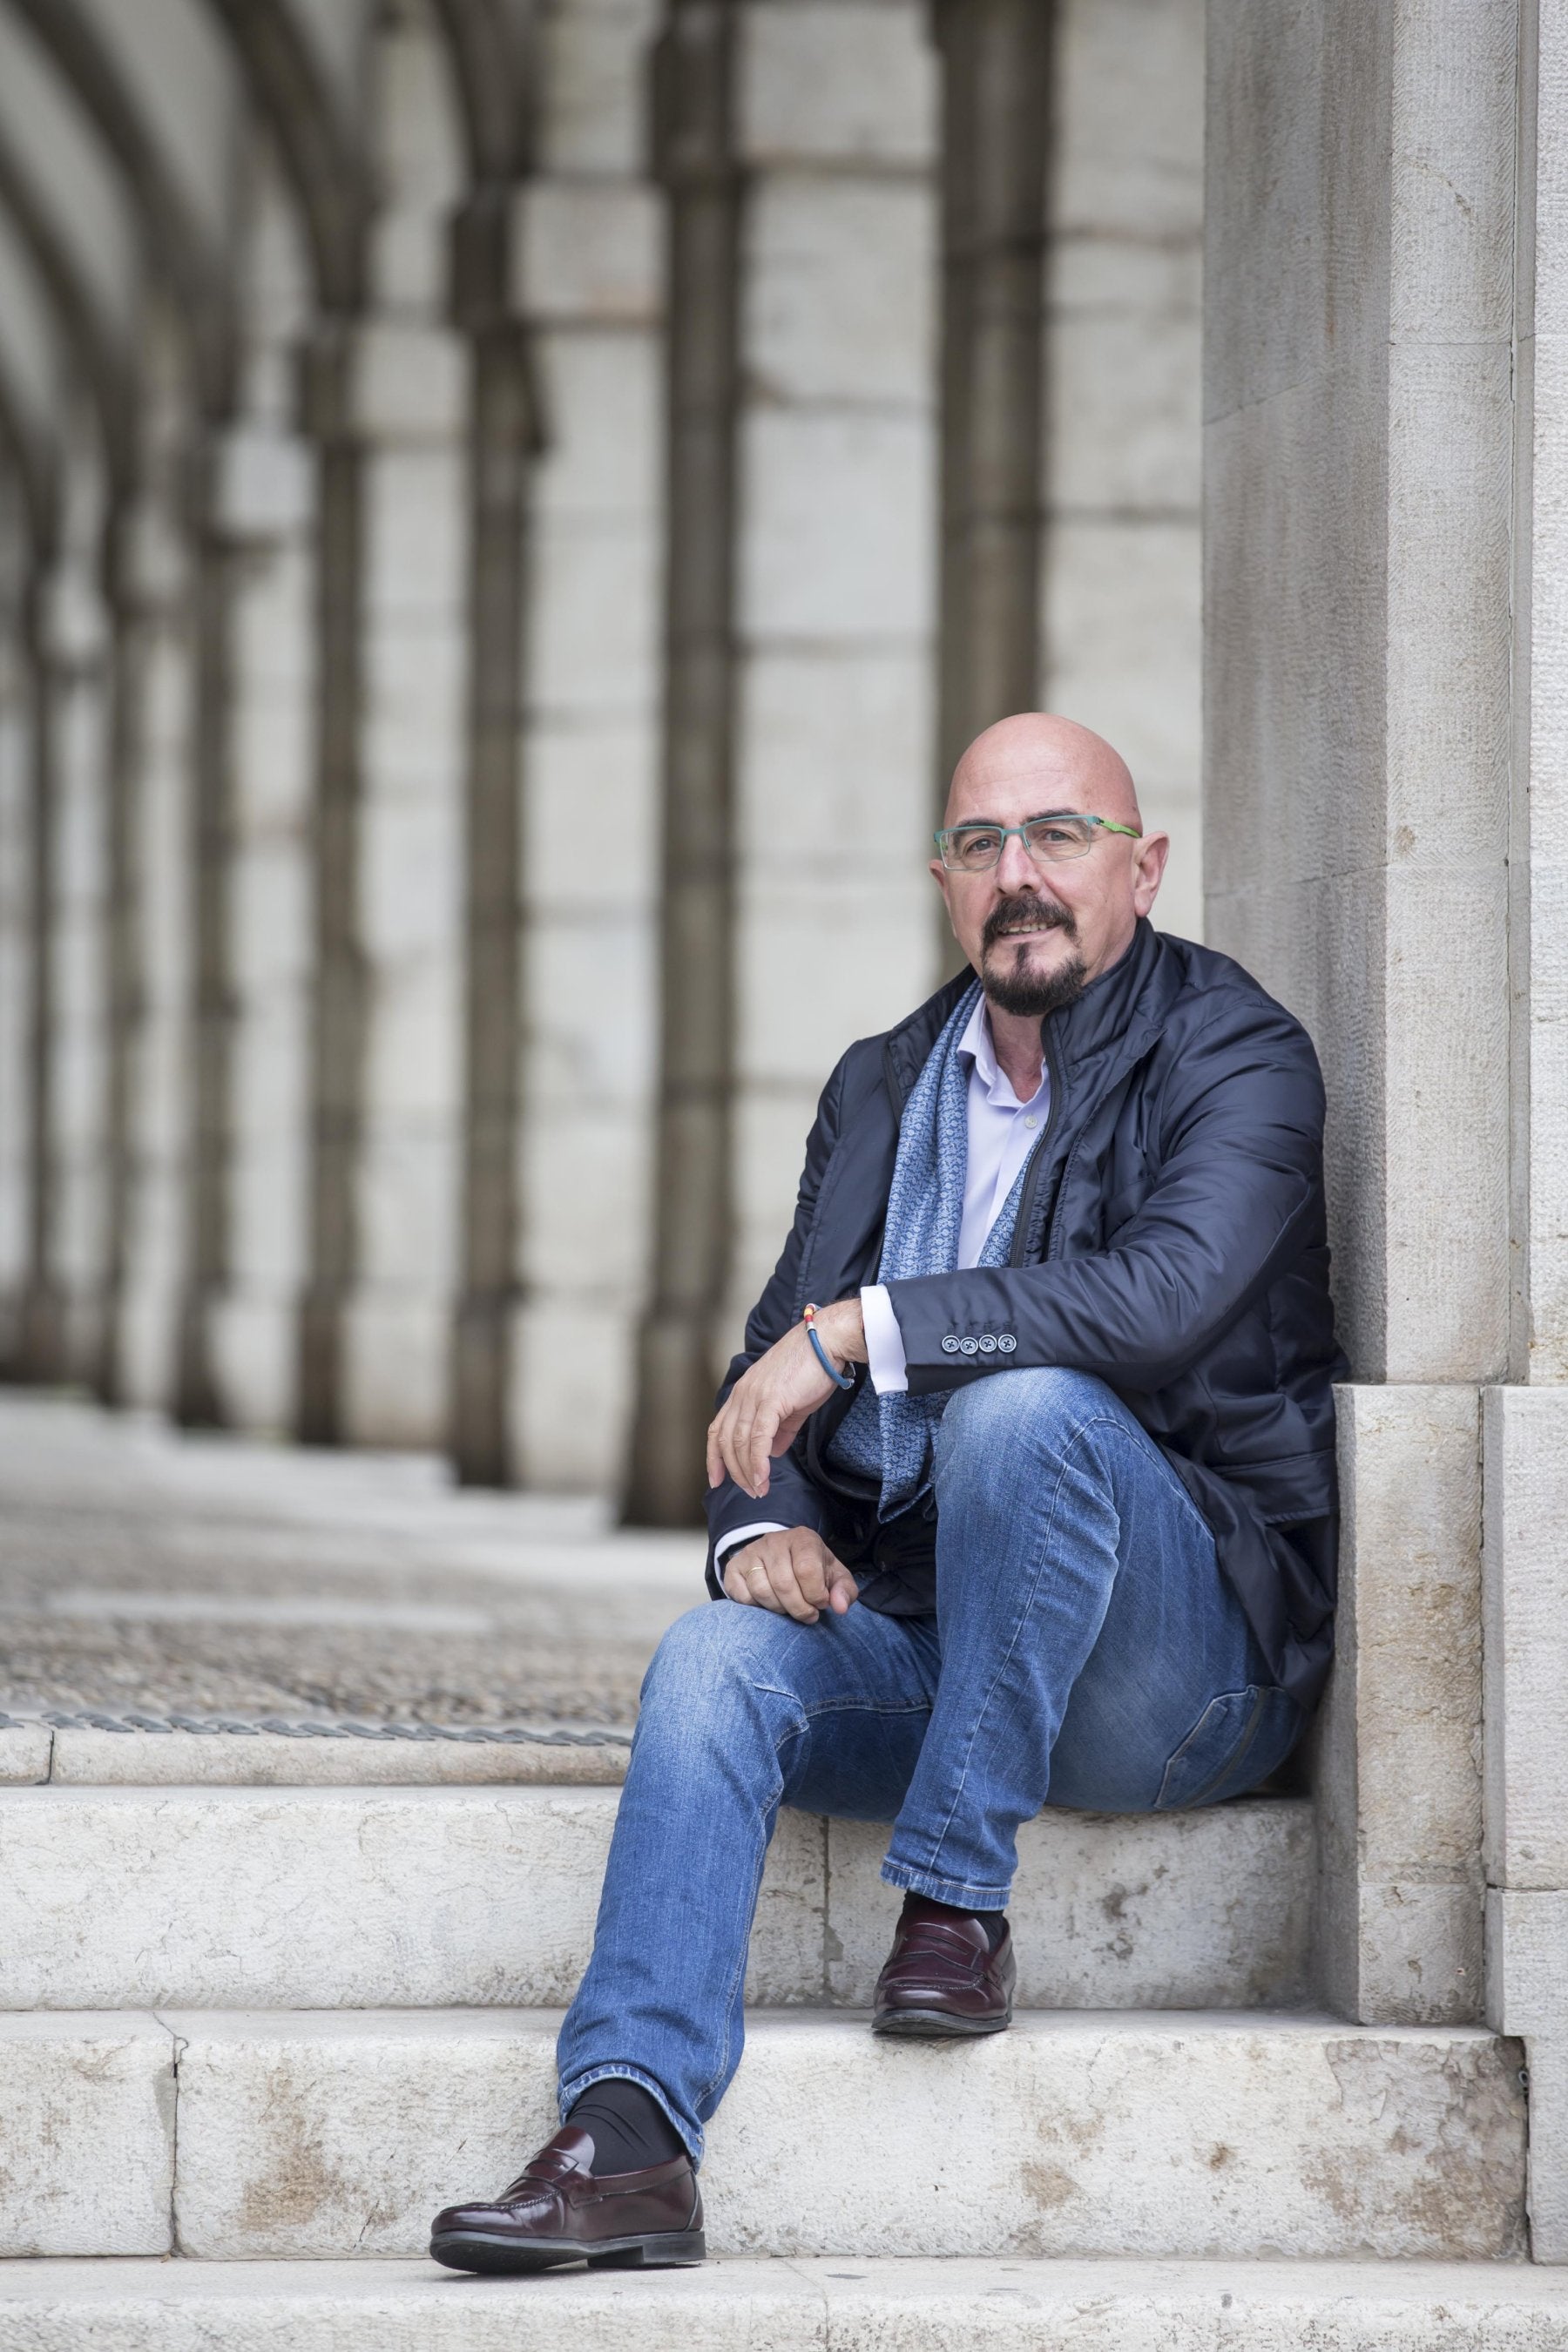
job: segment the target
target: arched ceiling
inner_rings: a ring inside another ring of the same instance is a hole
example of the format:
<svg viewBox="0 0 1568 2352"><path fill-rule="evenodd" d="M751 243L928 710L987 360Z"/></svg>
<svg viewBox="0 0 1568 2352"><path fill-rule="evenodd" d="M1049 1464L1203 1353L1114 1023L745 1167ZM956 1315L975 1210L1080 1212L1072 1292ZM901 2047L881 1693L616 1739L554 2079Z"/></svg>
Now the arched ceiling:
<svg viewBox="0 0 1568 2352"><path fill-rule="evenodd" d="M89 292L94 308L114 339L128 345L135 317L142 268L136 219L117 170L81 107L26 25L9 7L0 8L0 143L48 215L77 275Z"/></svg>
<svg viewBox="0 0 1568 2352"><path fill-rule="evenodd" d="M351 310L363 297L371 191L363 129L367 47L375 0L0 0L0 438L46 453L60 415L62 384L74 375L92 390L110 445L117 424L128 434L144 289L156 282L173 299L208 408L223 404L230 354L237 158L247 117L268 124L298 205L313 263L316 303L326 312ZM443 35L465 126L468 172L476 182L503 182L521 166L525 56L537 0L427 0Z"/></svg>

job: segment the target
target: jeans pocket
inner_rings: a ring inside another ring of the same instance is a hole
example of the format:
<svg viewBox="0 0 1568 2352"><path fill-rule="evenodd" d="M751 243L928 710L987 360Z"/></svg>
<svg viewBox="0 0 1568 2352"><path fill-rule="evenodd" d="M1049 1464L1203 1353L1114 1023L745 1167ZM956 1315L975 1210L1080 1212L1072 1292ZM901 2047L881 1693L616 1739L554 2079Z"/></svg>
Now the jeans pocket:
<svg viewBox="0 0 1568 2352"><path fill-rule="evenodd" d="M1216 1801L1247 1788L1273 1769L1293 1739L1297 1709L1284 1692L1273 1686L1252 1685L1214 1697L1168 1761L1154 1810L1160 1811L1188 1808Z"/></svg>

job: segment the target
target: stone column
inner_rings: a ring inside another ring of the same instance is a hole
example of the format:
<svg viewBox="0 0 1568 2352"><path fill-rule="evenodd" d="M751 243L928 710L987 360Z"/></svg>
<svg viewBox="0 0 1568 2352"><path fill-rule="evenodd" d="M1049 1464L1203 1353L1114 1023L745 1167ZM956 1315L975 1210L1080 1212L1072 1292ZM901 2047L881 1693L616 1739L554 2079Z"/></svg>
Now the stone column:
<svg viewBox="0 0 1568 2352"><path fill-rule="evenodd" d="M514 196L513 307L528 338L537 436L531 466L522 756L527 781L521 867L525 1051L521 1066L519 1301L509 1433L516 1469L526 1485L616 1493L626 1474L638 1335L649 1270L659 984L660 644L665 469L662 220L649 149L649 72L660 12L656 0L567 0L541 18L531 173ZM689 539L723 524L699 510L678 526L676 562L689 562Z"/></svg>
<svg viewBox="0 0 1568 2352"><path fill-rule="evenodd" d="M789 1228L804 1144L826 1076L851 1040L900 1020L936 983L929 809L921 783L933 767L940 427L935 394L941 221L938 154L941 74L924 9L911 5L799 6L791 0L753 0L742 12L741 146L749 185L742 248L737 744L734 1163L735 1231L721 1341L726 1360ZM997 516L973 514L976 559ZM1031 127L1036 189L1043 170L1039 121ZM994 134L1003 146L1021 126L1011 113ZM1038 365L1038 273L1031 318ZM1011 350L1005 310L997 333Z"/></svg>
<svg viewBox="0 0 1568 2352"><path fill-rule="evenodd" d="M626 1513L633 1521L679 1526L694 1517L700 1496L702 1431L710 1415L733 1211L730 1103L732 1080L735 421L737 397L740 202L735 114L738 0L670 0L656 65L657 165L668 194L668 436L659 1052L653 1283L639 1341Z"/></svg>
<svg viewBox="0 0 1568 2352"><path fill-rule="evenodd" d="M1536 2259L1568 2262L1568 1735L1563 1730L1563 1693L1568 1685L1568 1579L1563 1558L1568 1504L1568 972L1563 948L1568 861L1568 20L1557 0L1527 0L1521 9L1513 474L1514 671L1510 866L1512 1318L1510 1381L1484 1398L1487 2013L1498 2029L1525 2036L1530 2084L1530 2214Z"/></svg>
<svg viewBox="0 0 1568 2352"><path fill-rule="evenodd" d="M101 579L109 489L96 435L84 414L76 414L65 428L60 541L40 621L45 696L42 722L48 734L47 798L42 818L48 830L48 1030L43 1046L52 1063L46 1166L40 1170L44 1288L58 1307L58 1323L40 1370L47 1376L91 1383L101 1361L108 1255L106 1160L109 1044L109 730L111 634Z"/></svg>
<svg viewBox="0 0 1568 2352"><path fill-rule="evenodd" d="M1244 0L1211 11L1208 406L1210 911L1212 929L1307 1016L1321 1044L1331 1105L1331 1175L1339 1301L1358 1380L1341 1409L1347 1522L1341 1661L1323 1729L1321 1964L1330 1997L1366 2020L1473 2015L1478 1897L1486 1876L1486 2015L1526 2041L1531 2090L1531 2217L1537 2258L1568 2260L1568 1885L1562 1704L1568 1633L1561 1531L1568 1511L1568 1310L1563 1194L1568 1158L1568 994L1561 950L1568 656L1563 528L1568 442L1568 26L1555 0L1514 9L1321 5L1291 17ZM1484 1726L1484 1838L1474 1790Z"/></svg>
<svg viewBox="0 0 1568 2352"><path fill-rule="evenodd" d="M933 17L942 57L942 620L936 765L938 804L963 749L986 724L1036 703L1039 649L1044 440L1042 405L1047 166L1051 146L1051 70L1058 9L1043 0L940 0Z"/></svg>
<svg viewBox="0 0 1568 2352"><path fill-rule="evenodd" d="M231 911L226 1258L208 1301L210 1354L222 1418L235 1426L278 1432L293 1427L298 1412L296 1316L305 1277L312 899L310 716L315 707L316 505L312 452L300 431L294 393L294 357L306 331L310 295L300 224L267 142L254 137L244 161L237 274L235 384L231 415L213 437L208 523L222 576Z"/></svg>
<svg viewBox="0 0 1568 2352"><path fill-rule="evenodd" d="M1058 0L1047 220L1043 566L1039 702L1100 730L1128 756L1148 826L1171 831L1173 850L1154 918L1161 928L1201 939L1204 920L1201 841L1201 375L1205 5L1196 0Z"/></svg>
<svg viewBox="0 0 1568 2352"><path fill-rule="evenodd" d="M14 472L0 468L0 1376L14 1377L21 1368L22 1325L28 1271L30 1094L27 1011L34 975L31 868L32 689L26 625L29 572L35 558L22 485Z"/></svg>
<svg viewBox="0 0 1568 2352"><path fill-rule="evenodd" d="M1477 1391L1508 1362L1509 1163L1507 916L1513 33L1510 12L1327 1L1288 16L1257 0L1218 0L1210 12L1206 298L1206 858L1209 939L1237 955L1309 1023L1323 1062L1330 1102L1329 1172L1336 1298L1355 1380L1394 1387L1345 1397L1341 1419L1348 1526L1340 1665L1321 1758L1321 1974L1332 1999L1367 2021L1477 2015L1479 1682L1473 1659L1479 1599L1474 1478Z"/></svg>
<svg viewBox="0 0 1568 2352"><path fill-rule="evenodd" d="M194 581L185 492L201 473L194 446L201 428L187 405L166 321L151 320L144 348L142 479L117 533L113 572L115 651L112 775L110 1053L109 1133L110 1266L99 1392L109 1402L167 1408L174 1402L186 1253L193 1031L190 976L195 844L191 820L198 740Z"/></svg>
<svg viewBox="0 0 1568 2352"><path fill-rule="evenodd" d="M366 235L366 309L316 345L312 424L320 444L318 982L310 1277L303 1322L300 1412L302 1434L371 1444L442 1444L447 1435L462 1079L460 919L468 508L464 448L470 408L467 341L447 324L449 221L464 184L460 137L441 37L422 5L402 0L377 17L369 100L380 198Z"/></svg>

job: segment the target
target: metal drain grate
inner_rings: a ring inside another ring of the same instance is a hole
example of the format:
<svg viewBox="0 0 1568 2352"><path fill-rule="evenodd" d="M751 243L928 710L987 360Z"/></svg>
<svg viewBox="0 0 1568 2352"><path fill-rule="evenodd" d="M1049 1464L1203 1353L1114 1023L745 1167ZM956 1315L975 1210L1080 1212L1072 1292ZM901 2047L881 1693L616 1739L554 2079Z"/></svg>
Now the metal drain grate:
<svg viewBox="0 0 1568 2352"><path fill-rule="evenodd" d="M0 1730L27 1728L41 1725L61 1729L93 1729L114 1733L184 1733L209 1736L257 1736L264 1733L293 1738L440 1741L477 1744L525 1744L561 1747L629 1747L631 1733L606 1727L505 1725L454 1726L402 1723L371 1724L350 1720L289 1721L275 1716L248 1719L228 1716L203 1717L182 1714L161 1716L138 1711L121 1716L97 1710L69 1711L50 1709L22 1717L0 1711Z"/></svg>

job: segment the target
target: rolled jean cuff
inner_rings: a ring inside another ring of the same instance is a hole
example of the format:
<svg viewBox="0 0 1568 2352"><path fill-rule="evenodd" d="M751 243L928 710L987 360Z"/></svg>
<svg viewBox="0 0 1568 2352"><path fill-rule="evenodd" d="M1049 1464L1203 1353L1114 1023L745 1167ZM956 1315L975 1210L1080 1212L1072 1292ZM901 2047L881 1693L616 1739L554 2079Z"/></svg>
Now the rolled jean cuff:
<svg viewBox="0 0 1568 2352"><path fill-rule="evenodd" d="M558 2105L562 2124L565 2123L570 2109L592 2084L606 2079L627 2080L639 2085L654 2098L685 2146L694 2168L700 2168L703 2151L702 2134L693 2132L674 2109L666 2092L654 2078L632 2064L605 2064L592 2067L559 2085Z"/></svg>
<svg viewBox="0 0 1568 2352"><path fill-rule="evenodd" d="M956 1908L982 1911L1001 1911L1006 1909L1011 1886L989 1886L948 1878L889 1859L883 1861L879 1874L883 1883Z"/></svg>

